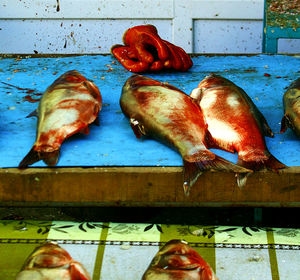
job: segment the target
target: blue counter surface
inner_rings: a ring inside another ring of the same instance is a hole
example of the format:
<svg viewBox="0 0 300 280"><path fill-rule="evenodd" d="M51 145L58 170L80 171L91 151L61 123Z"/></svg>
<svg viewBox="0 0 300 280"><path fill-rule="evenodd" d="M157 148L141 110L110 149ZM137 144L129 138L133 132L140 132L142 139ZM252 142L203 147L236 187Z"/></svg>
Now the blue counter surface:
<svg viewBox="0 0 300 280"><path fill-rule="evenodd" d="M125 116L121 112L119 101L122 87L126 81L132 74L123 68L112 55L87 55L83 56L54 57L0 58L0 168L17 167L19 163L31 148L34 143L37 119L25 117L37 108L39 102L29 102L30 99L38 99L48 86L59 76L69 70L75 69L82 73L86 78L93 80L100 90L103 98L103 108L100 114L100 126L90 125L90 135L75 135L65 141L62 146L58 167L79 166L182 166L182 158L177 152L158 142L148 138L136 139ZM179 88L188 94L193 90L204 77L210 73L216 73L229 79L245 90L266 118L275 135L274 139L266 138L267 146L272 154L288 166L300 166L300 141L290 129L285 134L280 134L280 124L283 113L282 97L287 87L300 76L300 57L283 55L223 56L208 56L200 55L193 57L194 66L186 73L175 72L145 73L145 75L163 82L167 82ZM234 162L237 162L237 155L217 150L212 151ZM31 166L35 167L45 167L44 163L40 161Z"/></svg>

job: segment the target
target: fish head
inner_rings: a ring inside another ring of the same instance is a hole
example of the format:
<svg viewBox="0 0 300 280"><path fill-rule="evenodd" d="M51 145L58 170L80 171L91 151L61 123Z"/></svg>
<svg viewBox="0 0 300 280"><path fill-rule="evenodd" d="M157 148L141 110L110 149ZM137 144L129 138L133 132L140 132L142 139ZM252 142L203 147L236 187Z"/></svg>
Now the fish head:
<svg viewBox="0 0 300 280"><path fill-rule="evenodd" d="M62 248L55 242L48 242L36 248L26 261L22 269L18 274L16 280L71 280L89 280L91 279L88 273L85 269L82 264L72 259L68 252Z"/></svg>
<svg viewBox="0 0 300 280"><path fill-rule="evenodd" d="M150 279L148 280L157 279L170 279L210 280L216 280L215 275L211 268L204 260L194 249L190 247L186 241L174 239L166 243L156 255L152 261L148 269L145 274L143 279Z"/></svg>
<svg viewBox="0 0 300 280"><path fill-rule="evenodd" d="M60 267L69 264L72 260L72 259L68 252L59 246L57 243L53 242L48 242L43 245L36 248L34 252L31 255L25 264L24 269L41 268Z"/></svg>

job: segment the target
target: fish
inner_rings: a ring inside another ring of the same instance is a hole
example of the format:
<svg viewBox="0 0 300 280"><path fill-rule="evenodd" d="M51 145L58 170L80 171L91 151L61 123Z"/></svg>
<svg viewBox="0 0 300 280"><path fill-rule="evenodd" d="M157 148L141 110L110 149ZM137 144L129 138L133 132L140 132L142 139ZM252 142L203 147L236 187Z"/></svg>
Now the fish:
<svg viewBox="0 0 300 280"><path fill-rule="evenodd" d="M269 151L266 145L265 136L270 137L275 137L265 118L244 90L229 80L219 75L212 74L205 77L191 93L190 96L195 99L201 108L210 133L212 137L210 140L210 148L215 148L224 150L233 153L238 152L238 158L237 164L251 170L256 171L266 168L278 172L278 170L287 167L273 156ZM249 174L237 174L237 183L241 189L245 186Z"/></svg>
<svg viewBox="0 0 300 280"><path fill-rule="evenodd" d="M71 70L58 77L46 90L41 99L37 110L28 116L38 116L36 139L31 149L18 166L21 169L25 168L34 163L43 160L47 165L52 166L57 164L60 152L60 148L64 140L74 134L79 133L89 134L89 130L88 125L94 122L99 125L98 115L102 107L102 97L98 88L93 82L88 80L76 70Z"/></svg>
<svg viewBox="0 0 300 280"><path fill-rule="evenodd" d="M173 239L167 242L159 251L154 257L151 262L149 266L143 275L141 280L218 280L213 270L209 264L202 258L198 252L197 252L184 240Z"/></svg>
<svg viewBox="0 0 300 280"><path fill-rule="evenodd" d="M204 171L212 169L217 170L239 172L247 173L252 171L236 165L216 155L207 149L206 142L210 137L200 108L193 98L188 95L174 86L169 84L160 82L151 78L140 75L132 75L125 83L122 89L120 100L120 106L124 115L128 117L132 129L136 137L149 136L174 148L180 153L183 159L184 170L183 175L184 179L183 188L185 195L189 195L190 188Z"/></svg>
<svg viewBox="0 0 300 280"><path fill-rule="evenodd" d="M68 252L61 247L55 242L46 242L40 246L35 249L25 262L20 272L16 275L16 280L91 280L90 276L83 265L73 259Z"/></svg>
<svg viewBox="0 0 300 280"><path fill-rule="evenodd" d="M285 92L283 98L284 115L281 121L281 128L280 132L283 133L287 130L288 127L292 129L299 138L300 138L300 78L298 78L298 79L291 83L291 84Z"/></svg>

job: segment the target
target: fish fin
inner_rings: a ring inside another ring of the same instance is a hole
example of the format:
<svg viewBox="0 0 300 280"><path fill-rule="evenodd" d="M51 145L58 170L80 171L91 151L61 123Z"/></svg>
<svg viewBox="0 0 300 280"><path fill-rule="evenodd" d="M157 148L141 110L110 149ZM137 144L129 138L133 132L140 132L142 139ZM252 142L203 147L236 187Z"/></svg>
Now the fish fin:
<svg viewBox="0 0 300 280"><path fill-rule="evenodd" d="M291 122L288 115L285 114L281 121L281 128L280 133L284 133L287 129L289 127L291 127L292 129L293 125L292 126Z"/></svg>
<svg viewBox="0 0 300 280"><path fill-rule="evenodd" d="M190 191L190 189L192 186L203 172L210 169L224 171L230 171L236 173L250 173L253 171L241 166L239 166L221 157L214 154L214 158L207 160L192 162L185 160L183 160L184 168L184 181L183 185L184 193L187 197L189 195Z"/></svg>
<svg viewBox="0 0 300 280"><path fill-rule="evenodd" d="M238 88L243 94L243 95L247 101L250 106L251 110L259 124L263 132L264 136L273 138L274 136L274 135L265 118L263 114L261 113L252 100L242 88L238 87Z"/></svg>
<svg viewBox="0 0 300 280"><path fill-rule="evenodd" d="M83 128L79 131L79 132L83 134L88 135L89 133L89 127L87 126Z"/></svg>
<svg viewBox="0 0 300 280"><path fill-rule="evenodd" d="M245 161L239 158L237 164L251 170L256 171L260 170L265 168L266 169L272 170L276 172L280 169L286 168L287 166L282 163L272 155L270 154L268 158L269 159L264 160L252 161Z"/></svg>
<svg viewBox="0 0 300 280"><path fill-rule="evenodd" d="M226 145L222 145L222 146L218 143L216 141L207 129L205 136L205 143L207 147L207 148L212 149L220 149L231 153L235 153L235 151L232 146L232 145L224 143Z"/></svg>
<svg viewBox="0 0 300 280"><path fill-rule="evenodd" d="M257 116L256 120L257 120L262 130L264 136L272 138L274 137L274 135L271 129L262 113L260 112L256 106L255 105L254 111L254 115Z"/></svg>
<svg viewBox="0 0 300 280"><path fill-rule="evenodd" d="M255 171L260 170L265 168L276 172L280 169L286 168L287 167L272 155L270 155L268 159L263 161L264 160L258 161L245 161L239 158L237 164L251 170ZM241 189L246 185L247 179L251 173L248 173L244 174L238 174L236 175L237 179L237 183L238 185Z"/></svg>
<svg viewBox="0 0 300 280"><path fill-rule="evenodd" d="M271 129L267 123L265 119L264 122L260 123L262 124L262 128L263 130L264 136L272 138L274 138L274 135Z"/></svg>
<svg viewBox="0 0 300 280"><path fill-rule="evenodd" d="M33 149L35 148L33 146L32 148L29 152L23 159L20 163L18 167L19 169L23 169L28 167L28 166L33 164L38 161L43 160L46 164L51 166L56 164L58 160L59 154L59 150L56 150L52 152L39 152Z"/></svg>
<svg viewBox="0 0 300 280"><path fill-rule="evenodd" d="M20 163L18 167L19 169L23 169L28 167L30 165L41 160L40 155L37 151L35 151L33 147L32 148L29 152L23 159Z"/></svg>
<svg viewBox="0 0 300 280"><path fill-rule="evenodd" d="M33 117L38 117L38 114L37 109L35 110L28 115L27 114L26 118Z"/></svg>
<svg viewBox="0 0 300 280"><path fill-rule="evenodd" d="M274 137L274 135L271 129L262 113L258 110L258 109L254 104L254 115L258 116L257 117L257 119L260 125L264 136L272 138Z"/></svg>
<svg viewBox="0 0 300 280"><path fill-rule="evenodd" d="M206 146L210 149L219 148L219 147L216 143L214 138L212 136L208 130L206 130L205 137L205 142Z"/></svg>
<svg viewBox="0 0 300 280"><path fill-rule="evenodd" d="M97 116L93 123L98 126L100 126L100 121L99 116Z"/></svg>
<svg viewBox="0 0 300 280"><path fill-rule="evenodd" d="M134 133L137 138L141 138L144 135L146 135L144 127L139 121L133 118L130 118L130 124L132 129Z"/></svg>
<svg viewBox="0 0 300 280"><path fill-rule="evenodd" d="M236 174L237 180L237 184L240 189L243 189L245 186L248 178L251 174L250 172L248 173L238 173Z"/></svg>
<svg viewBox="0 0 300 280"><path fill-rule="evenodd" d="M44 162L46 164L49 166L53 166L57 164L60 153L60 149L56 150L52 152L44 152L40 153L41 158Z"/></svg>
<svg viewBox="0 0 300 280"><path fill-rule="evenodd" d="M97 100L99 98L100 92L98 88L92 81L88 80L84 81L83 82L84 86L88 89L89 93ZM101 96L100 97L101 99Z"/></svg>

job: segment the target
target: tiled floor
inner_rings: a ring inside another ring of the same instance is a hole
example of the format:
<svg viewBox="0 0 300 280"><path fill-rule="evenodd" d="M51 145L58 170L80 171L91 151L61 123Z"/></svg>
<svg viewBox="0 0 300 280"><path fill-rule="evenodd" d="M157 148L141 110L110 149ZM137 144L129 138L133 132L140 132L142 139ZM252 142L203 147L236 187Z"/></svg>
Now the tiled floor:
<svg viewBox="0 0 300 280"><path fill-rule="evenodd" d="M153 257L162 245L172 239L184 239L190 243L214 269L220 280L278 279L293 280L299 279L300 271L300 229L222 226L181 225L128 223L111 223L62 221L0 220L0 279L7 280L15 279L16 274L21 268L25 260L35 247L47 240L54 240L70 253L73 258L84 265L93 279L113 280L140 279Z"/></svg>

